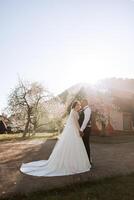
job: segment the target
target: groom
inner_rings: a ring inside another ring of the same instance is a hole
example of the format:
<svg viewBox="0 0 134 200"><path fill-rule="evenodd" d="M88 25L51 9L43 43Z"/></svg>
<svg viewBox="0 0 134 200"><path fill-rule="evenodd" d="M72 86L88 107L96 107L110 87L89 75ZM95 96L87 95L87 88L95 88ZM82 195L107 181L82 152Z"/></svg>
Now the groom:
<svg viewBox="0 0 134 200"><path fill-rule="evenodd" d="M90 152L90 144L89 142L91 130L91 110L88 105L88 101L85 99L84 99L81 101L81 105L82 109L80 113L79 121L80 127L80 135L81 135L86 149L90 163L91 165L92 163Z"/></svg>

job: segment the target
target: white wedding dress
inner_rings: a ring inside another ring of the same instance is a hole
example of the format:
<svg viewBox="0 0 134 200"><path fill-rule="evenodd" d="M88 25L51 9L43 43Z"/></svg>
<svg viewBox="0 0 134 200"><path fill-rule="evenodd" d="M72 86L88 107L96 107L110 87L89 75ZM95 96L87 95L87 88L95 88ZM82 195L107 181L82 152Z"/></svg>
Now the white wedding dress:
<svg viewBox="0 0 134 200"><path fill-rule="evenodd" d="M89 161L85 147L82 139L79 134L79 130L80 128L78 122L78 118L79 116L77 112L72 109L71 111L65 127L51 154L48 160L43 160L22 164L20 171L26 174L36 176L61 176L75 174L84 172L89 171L91 166Z"/></svg>

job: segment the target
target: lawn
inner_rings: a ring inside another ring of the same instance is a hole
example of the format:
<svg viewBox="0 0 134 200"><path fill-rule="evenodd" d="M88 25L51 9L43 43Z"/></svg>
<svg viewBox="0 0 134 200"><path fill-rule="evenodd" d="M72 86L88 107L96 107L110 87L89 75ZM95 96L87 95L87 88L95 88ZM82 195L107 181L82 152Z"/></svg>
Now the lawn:
<svg viewBox="0 0 134 200"><path fill-rule="evenodd" d="M118 143L118 144L123 143L134 142L134 134L118 134L120 135L103 136L98 136L92 135L90 138L91 143L113 144ZM58 136L57 132L47 133L49 132L45 132L43 133L37 133L34 135L29 136L31 137L26 137L25 139L51 139L51 138L53 139L58 137ZM22 133L17 133L19 134L0 134L0 142L3 141L11 141L24 140L22 137Z"/></svg>
<svg viewBox="0 0 134 200"><path fill-rule="evenodd" d="M103 136L100 137L96 136L91 136L92 150L94 163L94 167L92 171L85 177L83 174L83 180L87 180L88 182L81 183L72 185L72 178L68 179L68 184L70 180L70 186L67 187L66 180L60 179L61 178L53 179L47 179L43 178L38 180L30 178L18 173L18 169L23 161L28 161L44 159L48 158L55 144L56 140L46 140L46 138L52 138L54 134L46 133L40 134L38 133L34 136L33 136L31 141L27 140L24 141L20 140L21 135L0 135L2 141L7 140L7 142L1 142L0 149L1 162L7 168L0 170L0 179L3 180L1 187L1 192L5 192L1 197L7 196L11 197L6 200L59 200L63 199L68 200L112 200L134 200L134 158L133 154L134 140L134 135ZM15 191L11 194L18 194L18 196L11 196L9 191ZM30 184L30 190L28 190L29 194L27 194L27 184ZM56 187L62 189L55 189L50 191L49 188L54 188ZM112 178L103 178L110 176L115 176ZM54 187L49 187L49 186L54 183ZM95 180L96 174L99 180ZM114 177L120 174L123 176ZM23 192L21 193L26 195L20 195L20 192ZM124 175L130 173L130 175ZM33 191L38 191L36 193ZM16 182L16 185L13 183Z"/></svg>
<svg viewBox="0 0 134 200"><path fill-rule="evenodd" d="M129 175L124 176L120 176L111 178L105 178L97 181L87 182L84 183L71 185L67 187L61 189L57 189L49 191L48 192L42 191L21 196L21 195L11 197L5 200L63 200L61 199L68 200L133 200L134 198L134 173Z"/></svg>
<svg viewBox="0 0 134 200"><path fill-rule="evenodd" d="M13 134L0 134L0 142L3 141L13 141L11 140L15 141L20 140L24 140L24 137L23 139L22 137L22 133L16 133L18 134L14 133L16 134L11 133ZM29 136L31 137L26 137L25 139L42 139L53 138L57 136L57 133L56 132L52 133L48 133L47 132L43 133L37 133L34 135Z"/></svg>

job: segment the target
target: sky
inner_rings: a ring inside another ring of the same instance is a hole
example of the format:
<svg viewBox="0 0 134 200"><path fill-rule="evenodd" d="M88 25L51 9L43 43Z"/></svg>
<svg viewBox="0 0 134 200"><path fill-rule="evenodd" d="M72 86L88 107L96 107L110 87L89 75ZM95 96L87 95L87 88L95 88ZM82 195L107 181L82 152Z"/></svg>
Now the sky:
<svg viewBox="0 0 134 200"><path fill-rule="evenodd" d="M0 0L0 84L0 111L7 106L7 97L18 82L18 78L28 81L36 81L42 84L55 94L58 94L74 84L81 82L94 83L100 79L111 77L134 78L134 0Z"/></svg>

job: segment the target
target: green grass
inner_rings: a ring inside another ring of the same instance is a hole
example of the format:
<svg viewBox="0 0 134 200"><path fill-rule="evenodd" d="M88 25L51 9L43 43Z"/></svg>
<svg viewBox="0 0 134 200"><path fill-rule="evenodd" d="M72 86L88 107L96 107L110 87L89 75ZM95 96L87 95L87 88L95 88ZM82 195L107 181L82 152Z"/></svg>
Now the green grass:
<svg viewBox="0 0 134 200"><path fill-rule="evenodd" d="M22 133L19 133L15 134L0 134L0 142L3 141L13 141L24 140L22 137ZM43 139L52 138L56 137L56 133L37 133L34 135L32 135L29 137L24 138L28 140L29 139Z"/></svg>
<svg viewBox="0 0 134 200"><path fill-rule="evenodd" d="M120 133L120 135L104 136L96 136L94 135L90 137L91 144L92 143L109 144L118 144L123 143L134 142L134 134L128 134L130 135L125 134L121 135ZM22 137L22 133L17 133L19 134L0 134L0 142L3 141L12 141L25 140ZM57 137L57 132L51 133L43 132L45 133L36 133L35 135L28 137L24 138L28 140L28 139L32 140L30 139L49 139Z"/></svg>
<svg viewBox="0 0 134 200"><path fill-rule="evenodd" d="M89 182L78 184L71 185L67 187L61 189L57 189L46 192L44 191L37 192L27 195L20 195L8 198L5 200L63 200L61 199L68 200L134 200L134 174L130 174L130 175L114 177L112 178L107 178L96 181Z"/></svg>

